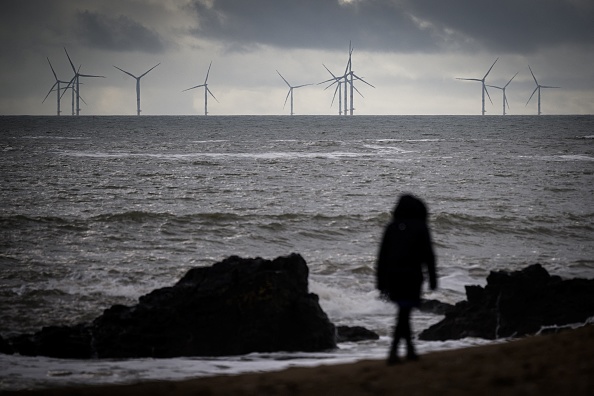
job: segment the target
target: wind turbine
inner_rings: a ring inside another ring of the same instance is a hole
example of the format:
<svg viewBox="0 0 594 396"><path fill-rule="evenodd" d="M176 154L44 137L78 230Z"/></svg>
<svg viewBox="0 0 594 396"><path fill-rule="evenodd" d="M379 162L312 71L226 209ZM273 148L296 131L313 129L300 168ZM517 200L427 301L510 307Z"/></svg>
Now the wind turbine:
<svg viewBox="0 0 594 396"><path fill-rule="evenodd" d="M336 93L338 92L339 98L338 109L339 115L342 115L342 93L341 88L342 84L342 80L344 76L339 77L335 76L323 63L324 68L329 72L332 77L333 78L318 83L318 85L330 82L332 82L331 84L327 86L324 90L328 89L330 87L335 84L337 84L336 88L335 89L331 105L333 104L336 97Z"/></svg>
<svg viewBox="0 0 594 396"><path fill-rule="evenodd" d="M212 93L208 87L207 81L209 76L209 73L212 65L212 61L211 61L208 69L204 83L187 89L183 91L181 92L183 92L197 88L202 87L204 87L204 101L205 111L204 115L206 116L208 113L208 94L209 94L219 103L220 103Z"/></svg>
<svg viewBox="0 0 594 396"><path fill-rule="evenodd" d="M295 86L291 86L287 80L282 76L278 70L277 71L277 72L281 78L282 78L289 88L289 89L283 108L286 106L286 103L290 95L291 101L291 109L290 116L294 115L293 108L293 90L297 88L300 88L306 86L313 85L311 84L306 84Z"/></svg>
<svg viewBox="0 0 594 396"><path fill-rule="evenodd" d="M58 79L56 74L50 61L48 57L47 59L55 79L55 82L50 89L42 102L43 104L55 87L56 88L57 96L57 116L61 115L61 83L69 84L68 83L67 81L62 81Z"/></svg>
<svg viewBox="0 0 594 396"><path fill-rule="evenodd" d="M65 91L61 94L60 98L62 98L70 88L71 91L71 114L72 116L76 115L75 108L75 92L74 84L72 84L72 79L67 85L66 87L61 90ZM80 96L80 100L86 105L88 104L86 102L82 96ZM80 71L80 65L78 70ZM81 86L84 83L80 83Z"/></svg>
<svg viewBox="0 0 594 396"><path fill-rule="evenodd" d="M541 115L541 88L559 88L561 87L552 86L548 86L540 85L537 80L532 70L529 65L529 67L530 71L536 84L536 88L535 89L532 93L526 104L526 106L527 106L531 99L538 90L538 115Z"/></svg>
<svg viewBox="0 0 594 396"><path fill-rule="evenodd" d="M506 103L509 109L509 104L507 100L506 93L506 88L517 75L520 72L518 72L502 87L501 87L490 85L486 85L493 88L500 89L502 90L503 98L503 115L506 115Z"/></svg>
<svg viewBox="0 0 594 396"><path fill-rule="evenodd" d="M76 86L75 90L76 94L76 115L78 116L80 112L80 89L79 91L80 85L80 77L90 77L105 78L104 76L88 75L84 74L80 74L80 66L78 70L74 67L74 65L65 47L64 48L69 61L71 65L72 69L75 74L71 81L67 85L75 84Z"/></svg>
<svg viewBox="0 0 594 396"><path fill-rule="evenodd" d="M161 64L159 63L138 77L116 66L114 66L115 68L132 77L136 79L136 83L137 105L137 113L138 117L141 113L140 104L140 79L143 77L159 65Z"/></svg>
<svg viewBox="0 0 594 396"><path fill-rule="evenodd" d="M458 80L477 81L481 82L482 86L482 115L485 115L485 92L489 98L492 104L492 101L488 92L485 84L485 80L488 75L497 61L499 59L497 58L482 79L472 78L457 78Z"/></svg>
<svg viewBox="0 0 594 396"><path fill-rule="evenodd" d="M351 42L349 42L349 59L347 64L347 68L348 72L345 72L345 82L348 82L350 85L350 115L353 115L354 107L354 91L356 91L363 97L359 90L354 86L354 78L374 88L376 88L367 82L362 78L358 76L353 72L352 67L352 54L355 48L351 47ZM346 113L346 83L345 85L345 115ZM350 75L350 81L347 80Z"/></svg>

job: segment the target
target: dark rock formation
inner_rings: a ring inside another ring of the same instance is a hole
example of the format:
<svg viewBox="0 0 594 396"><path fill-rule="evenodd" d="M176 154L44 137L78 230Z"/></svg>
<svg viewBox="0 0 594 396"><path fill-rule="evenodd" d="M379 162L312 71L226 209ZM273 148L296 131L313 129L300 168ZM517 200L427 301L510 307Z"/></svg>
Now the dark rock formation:
<svg viewBox="0 0 594 396"><path fill-rule="evenodd" d="M2 337L0 335L0 353L7 354L12 354L14 353L13 349L9 343Z"/></svg>
<svg viewBox="0 0 594 396"><path fill-rule="evenodd" d="M459 339L467 337L475 337L489 339L524 336L537 333L545 326L559 326L576 323L583 323L589 318L594 316L594 279L575 279L563 280L557 276L551 276L539 263L514 272L491 272L487 279L487 284L484 288L479 286L466 286L467 300L460 302L447 312L443 320L423 331L418 338L425 340L438 340Z"/></svg>
<svg viewBox="0 0 594 396"><path fill-rule="evenodd" d="M356 342L370 340L375 340L379 339L379 335L372 331L360 326L337 326L337 342Z"/></svg>
<svg viewBox="0 0 594 396"><path fill-rule="evenodd" d="M444 315L452 309L453 305L436 300L432 299L421 299L421 303L419 307L419 311L427 313L432 313L438 315Z"/></svg>
<svg viewBox="0 0 594 396"><path fill-rule="evenodd" d="M111 358L239 355L254 352L293 351L319 351L336 347L336 329L319 305L317 295L308 292L308 267L301 255L293 254L276 260L244 259L234 256L212 266L192 269L174 286L159 289L141 297L135 306L114 305L91 323L68 327L46 327L34 335L23 335L7 340L12 351L25 355L40 355L63 358Z"/></svg>

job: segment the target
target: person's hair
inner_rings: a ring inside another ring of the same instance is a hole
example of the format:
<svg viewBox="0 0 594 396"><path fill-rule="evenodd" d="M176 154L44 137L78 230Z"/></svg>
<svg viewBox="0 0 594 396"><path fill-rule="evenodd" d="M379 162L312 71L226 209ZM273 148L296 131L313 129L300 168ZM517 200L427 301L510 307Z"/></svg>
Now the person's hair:
<svg viewBox="0 0 594 396"><path fill-rule="evenodd" d="M428 213L425 204L418 198L410 194L405 194L400 197L398 202L393 212L393 217L399 219L415 219L419 220L426 221Z"/></svg>

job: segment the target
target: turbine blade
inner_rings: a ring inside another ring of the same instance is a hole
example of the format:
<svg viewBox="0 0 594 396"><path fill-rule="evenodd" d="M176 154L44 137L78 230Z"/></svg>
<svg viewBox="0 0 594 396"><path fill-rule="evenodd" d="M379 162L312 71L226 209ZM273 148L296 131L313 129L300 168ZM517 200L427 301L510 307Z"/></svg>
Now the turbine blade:
<svg viewBox="0 0 594 396"><path fill-rule="evenodd" d="M325 88L323 89L326 90L332 86L333 85L338 83L337 87L338 86L340 86L340 84L341 84L339 80L335 80Z"/></svg>
<svg viewBox="0 0 594 396"><path fill-rule="evenodd" d="M212 60L209 65L209 68L208 68L204 84L206 84L208 79L210 70L212 65Z"/></svg>
<svg viewBox="0 0 594 396"><path fill-rule="evenodd" d="M206 87L207 92L219 103L220 103L216 97L212 93L208 87Z"/></svg>
<svg viewBox="0 0 594 396"><path fill-rule="evenodd" d="M536 78L530 66L528 65L530 71L534 80L536 85L538 86L538 83Z"/></svg>
<svg viewBox="0 0 594 396"><path fill-rule="evenodd" d="M291 87L291 86L286 79L282 76L278 70L276 70L279 75L289 87L290 89Z"/></svg>
<svg viewBox="0 0 594 396"><path fill-rule="evenodd" d="M292 88L299 88L312 85L314 84L304 84L302 85L295 86Z"/></svg>
<svg viewBox="0 0 594 396"><path fill-rule="evenodd" d="M54 89L54 88L58 83L58 81L56 81L52 86L50 90L48 92L46 96L43 100L42 103L44 103L47 98L48 98L50 94Z"/></svg>
<svg viewBox="0 0 594 396"><path fill-rule="evenodd" d="M336 81L336 80L334 77L333 79L329 79L321 82L316 84L319 85L330 82L331 81L333 81L334 84Z"/></svg>
<svg viewBox="0 0 594 396"><path fill-rule="evenodd" d="M138 77L138 79L142 78L144 76L154 69L155 68L160 65L160 63L154 66L143 74Z"/></svg>
<svg viewBox="0 0 594 396"><path fill-rule="evenodd" d="M136 79L140 78L132 74L114 65L112 65L113 67L134 78Z"/></svg>
<svg viewBox="0 0 594 396"><path fill-rule="evenodd" d="M455 78L459 80L474 81L482 82L482 80L481 79L471 78Z"/></svg>
<svg viewBox="0 0 594 396"><path fill-rule="evenodd" d="M374 88L376 87L366 81L362 78L353 73L353 76L358 80Z"/></svg>
<svg viewBox="0 0 594 396"><path fill-rule="evenodd" d="M504 88L508 86L511 82L518 74L520 72L517 72L508 82L504 87Z"/></svg>
<svg viewBox="0 0 594 396"><path fill-rule="evenodd" d="M531 99L534 95L538 89L539 87L537 86L534 90L526 103L526 107L527 105L530 101Z"/></svg>
<svg viewBox="0 0 594 396"><path fill-rule="evenodd" d="M283 109L285 108L286 104L290 94L291 94L291 88L290 88L286 97L283 107Z"/></svg>
<svg viewBox="0 0 594 396"><path fill-rule="evenodd" d="M539 86L542 88L560 88L562 87L552 86Z"/></svg>
<svg viewBox="0 0 594 396"><path fill-rule="evenodd" d="M487 89L485 85L484 88L484 89L491 103L492 105L493 103L491 99Z"/></svg>
<svg viewBox="0 0 594 396"><path fill-rule="evenodd" d="M68 58L70 64L74 73L77 74L76 68L75 68L71 59L69 56L69 55L65 47L64 48L64 49Z"/></svg>
<svg viewBox="0 0 594 396"><path fill-rule="evenodd" d="M57 76L49 59L48 57L47 59L51 69L56 81L58 81L58 80Z"/></svg>
<svg viewBox="0 0 594 396"><path fill-rule="evenodd" d="M347 63L343 77L347 75L348 75L348 74L350 70L351 63L351 59L349 56L349 59Z"/></svg>
<svg viewBox="0 0 594 396"><path fill-rule="evenodd" d="M507 108L510 109L509 103L506 96L505 97L505 103L507 104Z"/></svg>
<svg viewBox="0 0 594 396"><path fill-rule="evenodd" d="M352 43L353 42L349 41L349 58L345 69L344 76L345 76L351 71L352 61L352 51L353 53Z"/></svg>
<svg viewBox="0 0 594 396"><path fill-rule="evenodd" d="M183 92L197 88L205 86L203 85L205 84L200 84L202 85L199 85L186 89L180 92Z"/></svg>
<svg viewBox="0 0 594 396"><path fill-rule="evenodd" d="M334 79L336 79L336 77L323 63L324 68L331 74Z"/></svg>
<svg viewBox="0 0 594 396"><path fill-rule="evenodd" d="M354 86L353 87L353 88L363 99L364 97L360 91Z"/></svg>
<svg viewBox="0 0 594 396"><path fill-rule="evenodd" d="M83 77L100 78L105 78L105 76L92 75L80 74L79 73L79 77Z"/></svg>
<svg viewBox="0 0 594 396"><path fill-rule="evenodd" d="M64 91L60 97L61 98L62 98L68 89L71 88L71 84L73 87L73 83L76 78L76 74L68 83L66 87L65 86Z"/></svg>
<svg viewBox="0 0 594 396"><path fill-rule="evenodd" d="M333 104L337 93L340 89L340 84L338 84L334 92L333 98L331 104L331 108Z"/></svg>
<svg viewBox="0 0 594 396"><path fill-rule="evenodd" d="M485 80L487 76L490 72L494 66L495 64L498 60L498 58L497 58L489 69L488 71L483 78L483 80Z"/></svg>
<svg viewBox="0 0 594 396"><path fill-rule="evenodd" d="M487 85L485 86L494 88L498 89L502 89L503 91L503 88L501 87L491 85Z"/></svg>

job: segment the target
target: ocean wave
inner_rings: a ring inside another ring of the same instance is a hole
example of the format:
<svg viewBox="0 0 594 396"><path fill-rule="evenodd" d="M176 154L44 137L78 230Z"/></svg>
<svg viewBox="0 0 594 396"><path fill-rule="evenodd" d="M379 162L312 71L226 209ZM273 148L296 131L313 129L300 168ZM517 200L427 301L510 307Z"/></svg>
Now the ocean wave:
<svg viewBox="0 0 594 396"><path fill-rule="evenodd" d="M594 161L594 157L588 155L576 154L574 155L558 155L536 156L519 156L519 158L524 158L541 160L548 161L559 162L582 161Z"/></svg>
<svg viewBox="0 0 594 396"><path fill-rule="evenodd" d="M5 215L0 217L0 226L5 230L16 229L28 226L38 226L42 225L77 231L87 231L91 223L153 223L151 222L178 224L224 224L233 223L258 225L269 228L275 225L303 223L307 225L307 230L310 231L312 226L322 224L330 227L336 225L352 226L354 227L363 223L380 226L385 224L389 219L389 213L378 213L373 215L365 214L330 214L299 212L290 212L273 214L222 212L211 212L180 214L165 212L137 211L133 210L113 213L104 213L87 218L64 216Z"/></svg>
<svg viewBox="0 0 594 396"><path fill-rule="evenodd" d="M535 215L523 217L516 217L509 215L499 216L486 216L455 213L439 213L433 217L432 226L441 234L454 233L463 235L480 234L503 234L523 236L529 238L547 237L558 238L562 235L578 239L588 239L594 230L589 219L588 215L576 216L565 214L554 216Z"/></svg>
<svg viewBox="0 0 594 396"><path fill-rule="evenodd" d="M177 153L166 154L158 153L109 152L71 151L60 151L62 155L77 157L100 158L146 158L177 161L183 161L190 160L197 161L207 159L245 159L268 160L318 159L338 159L343 158L366 157L374 156L375 154L367 152L343 151L314 152L290 151L279 151L243 153L221 152L217 152L204 153L206 152L181 154Z"/></svg>

